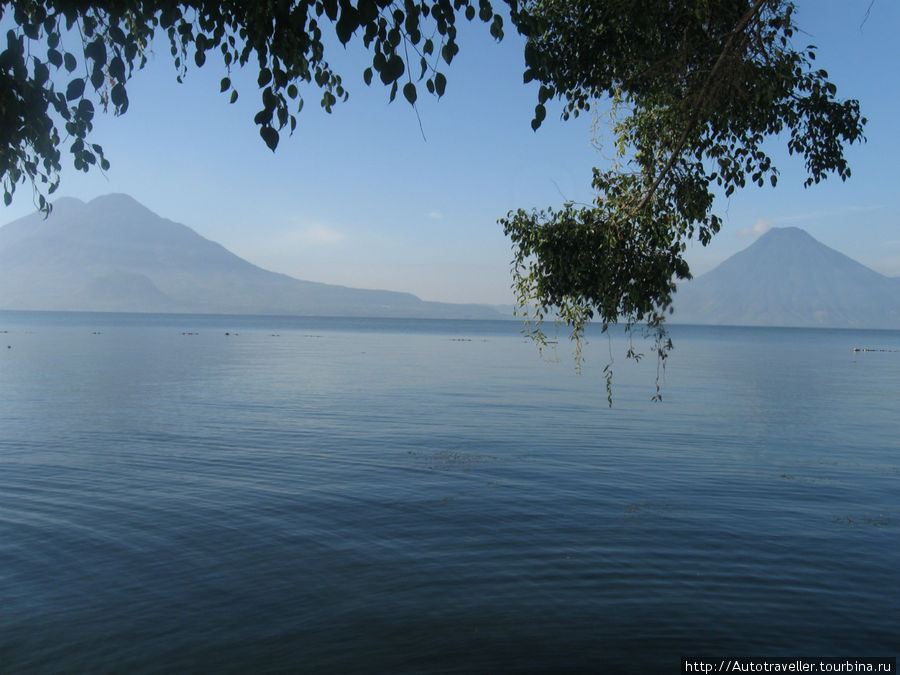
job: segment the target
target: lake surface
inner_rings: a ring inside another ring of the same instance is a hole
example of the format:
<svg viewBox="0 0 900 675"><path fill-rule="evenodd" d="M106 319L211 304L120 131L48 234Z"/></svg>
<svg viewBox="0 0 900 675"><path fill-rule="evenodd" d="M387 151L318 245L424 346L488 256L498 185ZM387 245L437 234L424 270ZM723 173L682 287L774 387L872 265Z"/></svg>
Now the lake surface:
<svg viewBox="0 0 900 675"><path fill-rule="evenodd" d="M515 322L414 321L30 313L1 312L0 332L0 672L444 672L537 671L678 672L681 656L897 656L900 646L900 352L852 352L853 347L900 350L900 331L671 327L675 343L660 404L653 401L656 361L626 362L623 337L592 336L583 373L577 376L564 338L555 362L521 337ZM611 351L615 359L614 408L608 408L602 371Z"/></svg>

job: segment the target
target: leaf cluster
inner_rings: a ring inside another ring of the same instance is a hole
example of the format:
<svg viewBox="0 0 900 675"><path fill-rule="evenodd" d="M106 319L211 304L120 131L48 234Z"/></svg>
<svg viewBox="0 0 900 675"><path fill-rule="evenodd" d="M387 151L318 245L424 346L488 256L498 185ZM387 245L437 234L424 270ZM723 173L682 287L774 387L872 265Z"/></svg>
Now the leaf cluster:
<svg viewBox="0 0 900 675"><path fill-rule="evenodd" d="M408 103L415 105L422 82L429 93L442 97L447 85L446 75L438 70L458 53L457 18L485 21L496 40L503 37L503 20L488 0L277 0L259 2L191 0L183 3L170 0L18 0L0 3L0 18L13 18L0 59L0 173L5 203L11 203L17 184L31 182L39 208L49 211L47 196L58 189L62 147L68 146L76 168L85 171L97 164L104 170L110 166L99 145L87 142L98 106L122 115L128 108L127 84L134 71L144 67L157 34L165 34L179 82L191 67L203 67L212 55L219 59L224 72L219 86L233 104L239 96L231 78L232 68L249 67L256 69L261 106L253 119L265 144L274 151L283 132L293 133L303 104L302 87L315 85L321 92L320 105L329 113L338 102L349 98L342 79L326 60L326 46L334 40L346 46L355 39L372 54L371 65L362 72L366 85L376 77L389 88L392 101L400 89Z"/></svg>
<svg viewBox="0 0 900 675"><path fill-rule="evenodd" d="M514 246L513 272L520 306L532 306L542 316L559 307L579 308L562 314L578 341L586 319L597 317L603 324L644 322L657 337L663 362L666 354L663 323L671 307L677 280L691 278L684 256L687 242L695 238L705 245L721 229L722 219L713 212L716 192L727 196L748 183L776 185L779 173L767 151L766 140L786 136L789 152L802 155L807 171L806 185L819 182L834 172L843 180L851 176L843 147L862 140L864 123L857 100L840 101L826 71L814 68L815 47L795 48L794 5L786 0L619 0L610 3L587 0L531 0L516 10L513 21L527 35L525 80L541 83L532 126L537 129L546 115L545 104L554 97L563 103L563 119L584 113L602 101L610 101L621 114L613 127L618 158L612 169L594 169L595 202L586 208L512 213L501 221Z"/></svg>

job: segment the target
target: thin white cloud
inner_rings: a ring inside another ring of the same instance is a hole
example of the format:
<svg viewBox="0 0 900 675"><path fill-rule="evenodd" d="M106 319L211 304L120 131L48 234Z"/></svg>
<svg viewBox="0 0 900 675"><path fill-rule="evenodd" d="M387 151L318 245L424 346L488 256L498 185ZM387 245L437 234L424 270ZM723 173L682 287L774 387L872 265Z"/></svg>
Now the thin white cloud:
<svg viewBox="0 0 900 675"><path fill-rule="evenodd" d="M335 244L340 244L348 236L328 225L308 225L302 229L295 232L295 237L297 241L312 246L331 246Z"/></svg>
<svg viewBox="0 0 900 675"><path fill-rule="evenodd" d="M751 238L758 237L769 231L772 227L772 221L767 219L758 219L752 226L743 228L736 232L736 236L740 238Z"/></svg>
<svg viewBox="0 0 900 675"><path fill-rule="evenodd" d="M432 210L427 214L430 219L433 219L438 220L443 218L443 214L439 211L435 210Z"/></svg>

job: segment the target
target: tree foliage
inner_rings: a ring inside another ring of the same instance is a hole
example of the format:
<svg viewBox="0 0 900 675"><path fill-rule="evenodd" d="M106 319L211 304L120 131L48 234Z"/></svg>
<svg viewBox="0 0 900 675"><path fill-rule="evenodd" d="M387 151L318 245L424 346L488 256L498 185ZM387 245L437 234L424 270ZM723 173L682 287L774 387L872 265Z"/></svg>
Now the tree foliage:
<svg viewBox="0 0 900 675"><path fill-rule="evenodd" d="M656 337L656 353L663 366L671 345L663 326L678 280L691 277L684 253L691 238L707 244L723 224L713 208L716 194L728 195L749 183L776 185L778 174L769 153L769 138L784 139L790 152L803 156L810 186L835 173L843 180L851 175L843 148L862 139L863 119L856 101L841 101L825 70L815 68L815 47L798 48L793 3L788 0L505 0L514 26L526 36L524 80L540 84L532 128L540 128L549 101L559 99L566 119L605 105L610 106L617 161L593 171L594 203L539 211L512 211L501 222L514 247L514 285L535 337L542 339L541 320L552 311L567 323L578 346L587 322L642 324ZM377 80L415 106L422 82L429 94L444 95L447 79L441 69L458 53L457 20L485 21L496 39L503 37L503 19L488 0L273 0L258 2L191 0L19 0L0 3L0 19L10 26L0 60L0 180L7 205L19 183L31 183L40 209L50 209L46 197L57 189L63 148L68 149L78 170L110 166L99 145L88 141L97 107L122 115L128 108L127 81L144 65L159 33L167 40L178 78L214 58L222 64L221 90L233 103L239 95L231 79L231 69L248 66L256 70L261 106L254 118L263 142L274 151L283 133L295 130L305 88L318 87L326 111L348 96L340 75L329 66L326 49L359 42L372 56L362 75L366 85Z"/></svg>
<svg viewBox="0 0 900 675"><path fill-rule="evenodd" d="M776 185L779 173L769 154L768 139L786 139L789 152L802 156L808 173L807 187L835 172L842 180L851 176L843 147L862 140L864 122L856 100L841 101L825 70L815 68L815 47L795 48L794 3L784 0L684 0L678 3L653 0L531 0L516 15L516 25L527 35L525 79L541 82L533 126L537 128L545 115L544 104L553 97L563 101L565 118L587 112L597 103L611 106L617 160L610 167L594 169L595 201L589 205L568 204L558 210L510 212L501 222L514 247L513 270L518 300L530 320L533 334L541 340L540 321L553 310L569 325L577 343L588 320L599 318L604 330L612 323L643 324L655 338L655 351L662 367L672 346L664 327L678 280L691 278L684 255L688 241L695 237L705 246L723 224L713 208L716 193L727 196L748 183ZM607 394L613 372L607 367Z"/></svg>
<svg viewBox="0 0 900 675"><path fill-rule="evenodd" d="M232 103L239 97L230 77L233 68L249 66L257 70L261 107L253 119L265 144L274 151L284 130L292 133L303 105L302 85L315 85L321 92L320 105L327 111L348 95L340 75L331 68L326 57L326 46L359 41L371 54L371 63L362 74L367 85L376 78L389 88L392 101L400 90L407 101L414 105L422 82L429 93L442 97L448 80L440 69L458 53L457 17L483 20L496 40L503 36L503 20L487 0L311 0L270 0L266 2L141 0L19 0L0 4L0 18L13 25L5 34L6 46L0 54L0 175L5 203L9 205L18 184L31 182L40 208L49 209L46 197L58 188L62 146L68 146L76 169L109 168L100 145L88 141L97 107L122 115L128 108L127 83L134 71L144 67L156 34L166 35L179 82L191 66L203 67L210 58L220 59L223 72L221 90Z"/></svg>

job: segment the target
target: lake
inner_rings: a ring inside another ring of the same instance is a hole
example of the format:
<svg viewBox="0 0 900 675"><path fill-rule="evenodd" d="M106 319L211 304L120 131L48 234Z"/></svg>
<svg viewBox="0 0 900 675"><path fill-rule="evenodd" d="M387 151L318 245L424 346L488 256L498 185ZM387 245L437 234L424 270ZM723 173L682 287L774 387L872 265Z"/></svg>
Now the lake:
<svg viewBox="0 0 900 675"><path fill-rule="evenodd" d="M576 374L566 339L543 358L512 322L437 321L0 312L0 672L457 672L536 671L676 672L683 656L747 657L896 656L900 646L900 332L675 326L661 403L651 401L658 364L651 355L636 364L624 359L625 337L590 334L582 374ZM614 405L608 408L602 368L613 353Z"/></svg>

